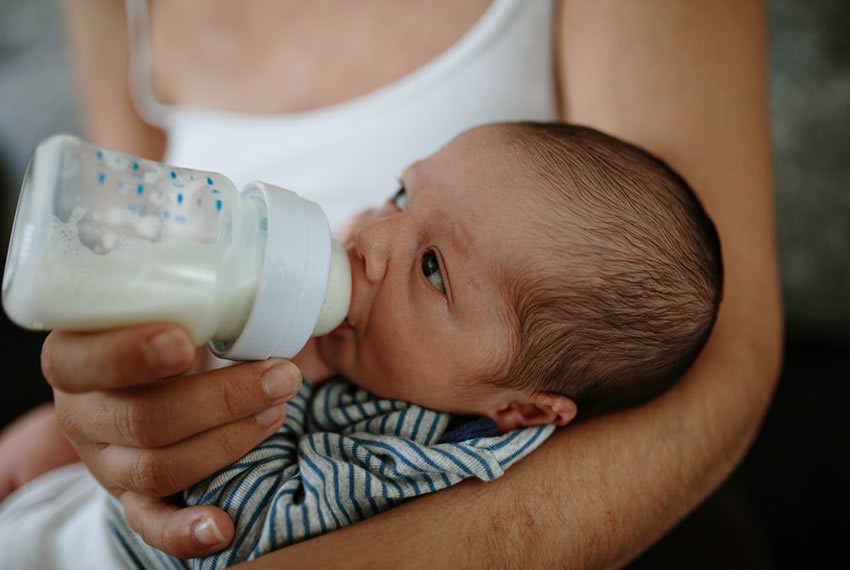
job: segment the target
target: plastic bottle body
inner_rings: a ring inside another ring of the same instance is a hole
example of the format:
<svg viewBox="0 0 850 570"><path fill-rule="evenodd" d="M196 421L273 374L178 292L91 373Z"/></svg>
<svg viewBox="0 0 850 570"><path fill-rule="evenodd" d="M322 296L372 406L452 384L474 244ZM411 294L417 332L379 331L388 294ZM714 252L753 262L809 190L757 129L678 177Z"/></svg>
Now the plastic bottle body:
<svg viewBox="0 0 850 570"><path fill-rule="evenodd" d="M269 246L269 197L278 195L255 191L240 193L226 177L213 173L177 168L101 149L69 136L55 136L41 144L35 153L24 181L16 215L3 283L3 305L11 320L28 329L100 330L136 324L167 321L185 325L199 346L208 341L231 359L284 355L273 345L265 356L252 352L245 342L238 342L249 320L253 337L263 338L287 323L259 322L254 315L259 293L265 297L264 306L299 302L288 298L269 299L281 280L268 277L269 254L281 248ZM326 219L318 234L331 245ZM304 345L311 329L286 346ZM306 201L277 188L295 204ZM295 268L285 278L299 280ZM313 290L321 276L310 278ZM286 219L277 220L285 227L293 225Z"/></svg>
<svg viewBox="0 0 850 570"><path fill-rule="evenodd" d="M227 177L177 168L104 150L67 136L50 138L37 148L22 188L3 284L3 304L12 320L24 327L34 329L98 330L148 322L171 321L185 326L199 345L219 334L231 335L239 326L239 306L249 305L259 277L265 233L248 229L261 226L265 205L259 200L243 201ZM239 276L239 284L231 283L233 274Z"/></svg>

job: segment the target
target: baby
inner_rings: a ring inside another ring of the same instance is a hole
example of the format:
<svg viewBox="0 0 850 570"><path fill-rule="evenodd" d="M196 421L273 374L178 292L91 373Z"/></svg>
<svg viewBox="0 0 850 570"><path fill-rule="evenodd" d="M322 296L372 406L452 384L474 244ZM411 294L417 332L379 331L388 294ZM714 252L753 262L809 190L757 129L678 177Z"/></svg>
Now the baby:
<svg viewBox="0 0 850 570"><path fill-rule="evenodd" d="M238 462L186 492L187 504L213 503L229 511L237 530L231 546L217 555L189 561L195 567L225 566L365 518L412 497L444 488L472 475L488 481L540 444L554 429L575 419L640 404L662 392L679 378L700 352L713 325L721 295L722 267L717 232L688 185L662 162L633 146L588 128L560 124L515 123L483 126L462 134L432 156L407 168L397 193L380 208L357 217L345 241L352 266L352 302L346 321L330 334L313 340L295 359L307 381L288 406L286 423L275 435ZM124 521L119 504L112 502L110 525L127 563L171 567L182 563L145 545Z"/></svg>
<svg viewBox="0 0 850 570"><path fill-rule="evenodd" d="M360 216L346 242L353 270L352 304L345 324L314 343L320 366L312 375L311 362L300 361L305 377L318 379L335 371L377 396L404 400L444 412L490 417L501 433L519 427L552 423L563 426L577 414L586 416L639 404L664 391L693 362L709 335L721 297L722 267L717 233L694 194L681 178L660 161L633 146L590 129L570 125L521 123L486 126L464 133L433 156L410 167L401 178L399 191L381 208Z"/></svg>

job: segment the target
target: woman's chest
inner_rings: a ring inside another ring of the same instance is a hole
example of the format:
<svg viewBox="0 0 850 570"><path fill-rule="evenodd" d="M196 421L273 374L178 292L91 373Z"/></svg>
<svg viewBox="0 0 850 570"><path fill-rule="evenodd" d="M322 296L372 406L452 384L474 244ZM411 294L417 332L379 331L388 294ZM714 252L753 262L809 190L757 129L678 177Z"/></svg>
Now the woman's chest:
<svg viewBox="0 0 850 570"><path fill-rule="evenodd" d="M239 2L220 0L151 1L152 84L160 102L253 113L291 113L323 107L358 97L398 80L428 62L458 41L485 13L491 0L348 0L344 2L287 0L246 0Z"/></svg>

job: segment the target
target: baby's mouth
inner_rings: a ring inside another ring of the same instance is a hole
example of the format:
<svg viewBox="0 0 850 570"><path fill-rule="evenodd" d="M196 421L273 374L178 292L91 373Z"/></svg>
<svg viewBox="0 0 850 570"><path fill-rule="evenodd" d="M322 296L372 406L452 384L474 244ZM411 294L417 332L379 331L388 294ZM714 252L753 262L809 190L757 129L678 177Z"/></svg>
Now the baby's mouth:
<svg viewBox="0 0 850 570"><path fill-rule="evenodd" d="M351 322L348 317L346 317L335 330L334 332L338 332L343 331L348 329L352 330L356 330L354 326Z"/></svg>

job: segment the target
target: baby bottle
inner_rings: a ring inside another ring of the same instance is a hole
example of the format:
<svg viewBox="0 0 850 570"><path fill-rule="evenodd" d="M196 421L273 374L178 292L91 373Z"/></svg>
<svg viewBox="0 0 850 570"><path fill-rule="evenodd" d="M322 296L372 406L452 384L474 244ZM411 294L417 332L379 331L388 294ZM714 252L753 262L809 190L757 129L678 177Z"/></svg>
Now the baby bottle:
<svg viewBox="0 0 850 570"><path fill-rule="evenodd" d="M68 135L56 135L41 143L34 153L23 182L12 233L2 285L2 302L7 315L18 325L31 329L97 330L162 321L178 322L189 330L198 346L207 342L218 356L237 360L295 356L310 337L330 332L345 319L350 301L351 277L347 253L331 236L327 218L318 205L289 191L259 182L250 183L239 192L225 175L179 168L99 148Z"/></svg>

